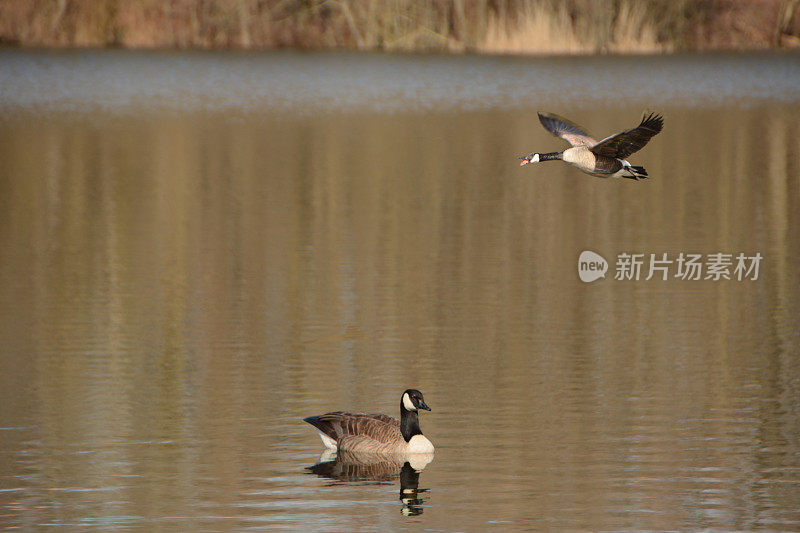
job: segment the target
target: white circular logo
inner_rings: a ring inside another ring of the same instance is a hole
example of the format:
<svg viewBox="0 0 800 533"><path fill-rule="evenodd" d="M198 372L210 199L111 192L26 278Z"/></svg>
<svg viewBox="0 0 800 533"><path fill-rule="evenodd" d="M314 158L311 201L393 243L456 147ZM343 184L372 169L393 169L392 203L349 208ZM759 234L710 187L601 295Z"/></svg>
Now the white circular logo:
<svg viewBox="0 0 800 533"><path fill-rule="evenodd" d="M608 267L607 261L597 253L588 250L581 253L578 260L578 274L582 282L591 282L604 277Z"/></svg>

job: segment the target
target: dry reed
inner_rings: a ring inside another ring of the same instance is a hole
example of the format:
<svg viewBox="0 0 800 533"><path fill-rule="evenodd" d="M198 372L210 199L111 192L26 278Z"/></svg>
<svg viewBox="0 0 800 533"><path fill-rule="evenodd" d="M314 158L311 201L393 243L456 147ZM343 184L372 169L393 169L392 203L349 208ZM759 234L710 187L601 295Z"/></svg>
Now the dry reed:
<svg viewBox="0 0 800 533"><path fill-rule="evenodd" d="M736 48L764 48L800 44L800 16L796 16L797 0L404 0L4 0L0 2L0 43L25 46L120 46L134 48L350 48L374 50L434 50L506 53L549 53L652 52L681 49Z"/></svg>

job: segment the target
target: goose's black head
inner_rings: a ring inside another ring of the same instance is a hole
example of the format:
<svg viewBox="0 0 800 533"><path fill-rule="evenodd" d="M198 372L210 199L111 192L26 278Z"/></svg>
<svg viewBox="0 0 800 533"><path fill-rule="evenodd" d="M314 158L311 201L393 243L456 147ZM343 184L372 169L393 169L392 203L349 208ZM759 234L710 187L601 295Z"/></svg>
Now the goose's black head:
<svg viewBox="0 0 800 533"><path fill-rule="evenodd" d="M403 394L401 401L402 409L409 411L417 411L420 409L431 411L431 409L425 402L422 393L416 389L407 389Z"/></svg>
<svg viewBox="0 0 800 533"><path fill-rule="evenodd" d="M540 161L540 154L538 153L531 153L526 156L522 157L519 158L523 161L521 161L520 166L523 166L529 163L535 163Z"/></svg>

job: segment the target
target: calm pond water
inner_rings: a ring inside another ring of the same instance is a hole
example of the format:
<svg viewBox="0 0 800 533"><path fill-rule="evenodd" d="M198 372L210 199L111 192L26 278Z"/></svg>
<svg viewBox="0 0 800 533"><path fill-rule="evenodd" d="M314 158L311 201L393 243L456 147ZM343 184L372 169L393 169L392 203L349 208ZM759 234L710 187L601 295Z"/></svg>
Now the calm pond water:
<svg viewBox="0 0 800 533"><path fill-rule="evenodd" d="M510 58L358 54L61 52L0 50L0 528L146 529L204 530L266 528L310 531L730 529L800 530L800 56L796 54L682 55L664 57ZM319 464L323 445L303 417L341 408L397 415L400 393L418 387L433 410L420 420L437 453L422 472L393 465ZM519 167L519 155L564 148L539 125L535 110L560 112L601 137L635 125L645 109L665 114L665 130L630 161L647 167L650 181L598 180L557 162ZM698 254L707 270L715 253L731 254L727 280L676 278L680 254ZM609 261L605 278L586 284L578 278L578 256L588 249ZM622 254L645 254L639 280L615 280ZM758 274L736 270L738 255L760 258Z"/></svg>

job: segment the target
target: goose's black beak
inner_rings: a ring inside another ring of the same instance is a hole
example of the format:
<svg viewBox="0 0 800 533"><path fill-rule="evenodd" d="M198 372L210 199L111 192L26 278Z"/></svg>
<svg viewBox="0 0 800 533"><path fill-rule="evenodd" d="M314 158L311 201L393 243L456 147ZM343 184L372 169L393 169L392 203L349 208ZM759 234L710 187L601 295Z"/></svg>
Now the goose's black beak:
<svg viewBox="0 0 800 533"><path fill-rule="evenodd" d="M431 411L431 408L423 401L425 400L419 400L419 404L417 408L426 410Z"/></svg>
<svg viewBox="0 0 800 533"><path fill-rule="evenodd" d="M521 161L520 166L523 166L531 162L530 161L527 157L520 157Z"/></svg>

